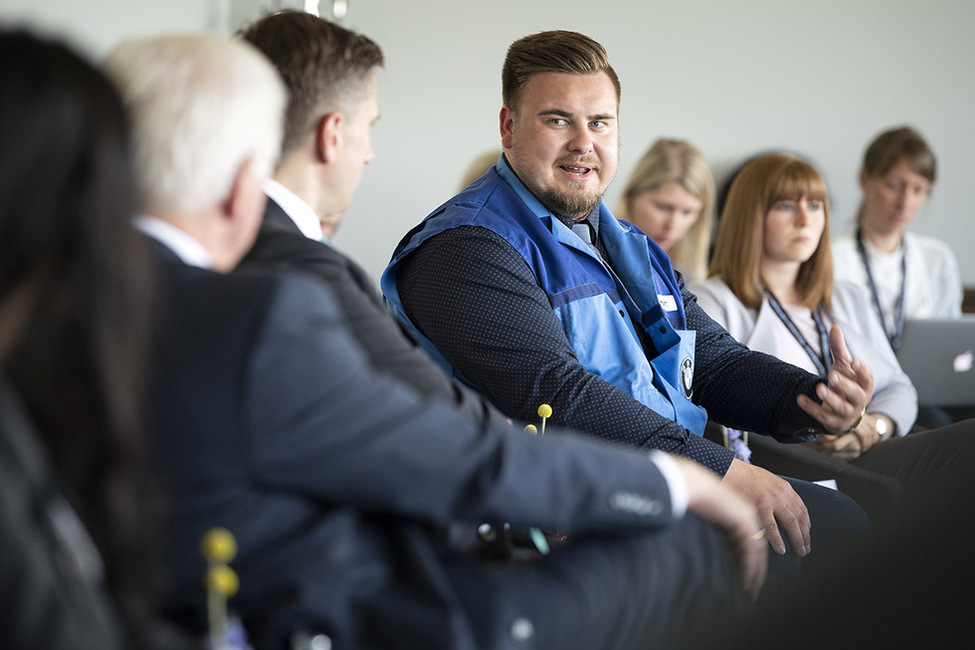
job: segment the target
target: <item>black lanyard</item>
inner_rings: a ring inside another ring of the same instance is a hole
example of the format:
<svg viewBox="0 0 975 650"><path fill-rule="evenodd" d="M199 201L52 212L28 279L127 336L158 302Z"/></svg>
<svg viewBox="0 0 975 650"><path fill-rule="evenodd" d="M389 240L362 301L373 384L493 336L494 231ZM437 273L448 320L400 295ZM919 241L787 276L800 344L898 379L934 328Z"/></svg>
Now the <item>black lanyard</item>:
<svg viewBox="0 0 975 650"><path fill-rule="evenodd" d="M901 268L901 282L898 301L896 306L895 321L895 329L893 333L887 331L887 325L883 309L871 271L861 231L858 229L856 234L858 251L865 270L869 287L872 295L874 306L880 320L883 329L889 338L892 349L896 350L900 346L904 324L904 306L906 279L906 249L903 254Z"/></svg>
<svg viewBox="0 0 975 650"><path fill-rule="evenodd" d="M766 290L766 296L772 309L793 336L800 344L814 364L822 378L827 375L831 367L831 356L829 352L829 346L828 331L818 313L818 309L811 311L812 318L819 334L820 342L820 353L816 352L808 342L786 312L782 306L770 291Z"/></svg>

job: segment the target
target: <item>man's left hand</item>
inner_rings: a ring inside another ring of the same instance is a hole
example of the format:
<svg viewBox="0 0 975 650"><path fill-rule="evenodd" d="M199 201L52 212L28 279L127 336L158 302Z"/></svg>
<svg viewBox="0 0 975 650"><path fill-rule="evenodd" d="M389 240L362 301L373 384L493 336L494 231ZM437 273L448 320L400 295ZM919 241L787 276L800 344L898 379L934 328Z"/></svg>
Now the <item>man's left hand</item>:
<svg viewBox="0 0 975 650"><path fill-rule="evenodd" d="M803 410L822 424L827 431L839 434L847 431L860 417L873 394L873 378L871 370L861 361L850 354L839 326L834 324L829 333L829 342L834 361L826 383L817 384L816 393L821 402L817 402L805 395L799 395L797 399L798 404Z"/></svg>

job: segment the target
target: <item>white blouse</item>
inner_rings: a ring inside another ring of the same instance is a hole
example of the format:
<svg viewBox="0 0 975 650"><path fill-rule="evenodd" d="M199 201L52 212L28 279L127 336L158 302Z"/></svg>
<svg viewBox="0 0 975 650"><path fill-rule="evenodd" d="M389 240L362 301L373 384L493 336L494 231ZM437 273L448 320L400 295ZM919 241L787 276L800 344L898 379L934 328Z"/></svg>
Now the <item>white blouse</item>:
<svg viewBox="0 0 975 650"><path fill-rule="evenodd" d="M898 435L905 435L913 426L917 413L917 395L913 384L900 367L874 312L869 297L862 289L848 282L835 282L832 313L826 315L826 326L836 323L840 326L851 354L861 359L872 371L874 378L874 393L867 411L884 413L896 423ZM735 338L752 349L767 353L812 372L818 373L807 353L765 300L759 310L746 308L718 276L705 281L690 285L689 290L697 296L699 305ZM785 306L786 311L813 349L820 352L820 340L808 308Z"/></svg>
<svg viewBox="0 0 975 650"><path fill-rule="evenodd" d="M894 254L879 250L867 241L864 242L871 272L885 316L885 327L888 332L894 332L896 323L896 310L901 288L901 264L906 256L906 283L904 289L904 319L921 318L960 318L963 292L957 261L950 247L941 240L905 231L903 245ZM856 245L856 236L852 233L833 240L832 246L835 279L852 282L860 287L870 296L869 281ZM871 298L868 304L874 317L878 318Z"/></svg>

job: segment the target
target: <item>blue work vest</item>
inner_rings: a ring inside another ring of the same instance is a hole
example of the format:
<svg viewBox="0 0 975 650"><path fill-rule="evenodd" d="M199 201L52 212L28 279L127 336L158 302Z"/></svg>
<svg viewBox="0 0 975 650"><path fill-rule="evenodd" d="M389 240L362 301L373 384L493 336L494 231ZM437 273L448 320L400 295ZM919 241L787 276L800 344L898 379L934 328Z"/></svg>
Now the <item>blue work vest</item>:
<svg viewBox="0 0 975 650"><path fill-rule="evenodd" d="M700 436L708 419L705 410L691 402L696 332L685 328L683 301L668 255L634 225L616 220L602 201L599 207L599 234L614 269L608 269L594 250L548 211L521 182L503 159L492 169L430 215L402 239L380 281L389 308L412 335L447 372L467 381L408 318L396 287L397 265L428 239L455 227L474 226L486 228L506 240L524 259L534 273L581 364L592 373L619 388L648 407ZM649 361L634 328L634 321L648 333L659 355Z"/></svg>

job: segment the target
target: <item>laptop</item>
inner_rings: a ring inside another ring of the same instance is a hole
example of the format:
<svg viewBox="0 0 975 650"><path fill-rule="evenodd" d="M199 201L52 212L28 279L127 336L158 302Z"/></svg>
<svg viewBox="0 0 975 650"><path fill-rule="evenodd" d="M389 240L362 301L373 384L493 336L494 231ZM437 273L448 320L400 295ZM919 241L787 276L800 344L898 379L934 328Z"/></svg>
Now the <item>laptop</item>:
<svg viewBox="0 0 975 650"><path fill-rule="evenodd" d="M901 344L895 353L902 368L912 381L917 391L919 404L952 407L975 407L975 314L966 314L960 319L915 319L905 322Z"/></svg>

